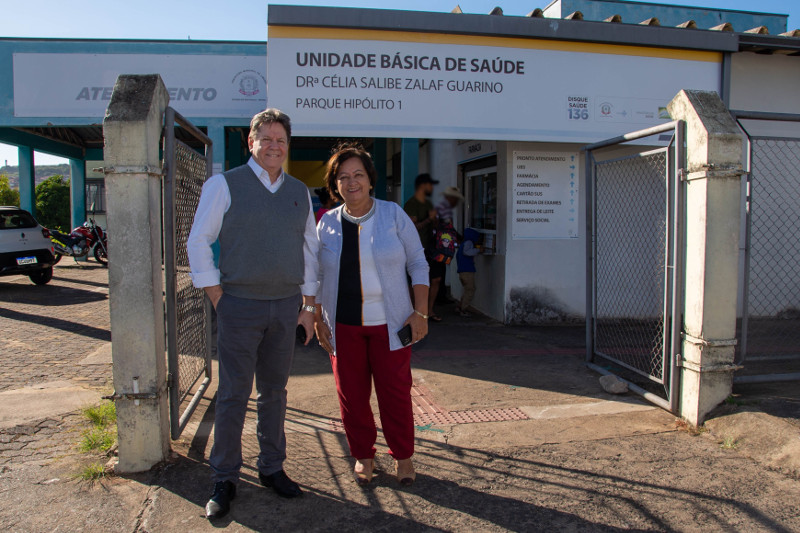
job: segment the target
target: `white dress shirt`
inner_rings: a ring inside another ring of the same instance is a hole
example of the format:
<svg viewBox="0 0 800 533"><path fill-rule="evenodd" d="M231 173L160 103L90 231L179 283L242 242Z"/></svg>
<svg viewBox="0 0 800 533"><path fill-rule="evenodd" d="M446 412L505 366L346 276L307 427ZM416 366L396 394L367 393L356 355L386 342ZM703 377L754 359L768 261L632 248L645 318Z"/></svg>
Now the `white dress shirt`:
<svg viewBox="0 0 800 533"><path fill-rule="evenodd" d="M224 217L231 205L230 191L223 174L216 174L208 179L204 184L192 227L187 242L187 251L191 270L190 275L194 286L198 288L220 285L220 271L215 265L213 252L211 246L218 238ZM301 286L302 294L306 296L316 296L318 285L317 279L318 267L317 257L319 246L313 209L309 208L309 213L305 227L303 252L304 258L304 282ZM284 171L273 184L268 173L251 157L247 163L264 186L272 193L278 191L284 181ZM312 206L309 192L309 206Z"/></svg>

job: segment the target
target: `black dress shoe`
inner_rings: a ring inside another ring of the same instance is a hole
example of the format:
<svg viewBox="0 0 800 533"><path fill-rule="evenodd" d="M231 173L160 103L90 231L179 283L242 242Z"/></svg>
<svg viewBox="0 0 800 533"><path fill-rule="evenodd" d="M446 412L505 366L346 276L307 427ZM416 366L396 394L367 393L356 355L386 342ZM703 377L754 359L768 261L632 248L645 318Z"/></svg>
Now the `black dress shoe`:
<svg viewBox="0 0 800 533"><path fill-rule="evenodd" d="M259 480L265 487L272 488L279 496L286 498L294 498L304 495L298 484L291 480L286 474L284 470L280 470L270 475L265 475L259 472Z"/></svg>
<svg viewBox="0 0 800 533"><path fill-rule="evenodd" d="M205 509L207 519L214 519L223 517L230 511L230 502L234 499L236 492L236 485L230 481L215 482L213 494L211 498L207 503Z"/></svg>

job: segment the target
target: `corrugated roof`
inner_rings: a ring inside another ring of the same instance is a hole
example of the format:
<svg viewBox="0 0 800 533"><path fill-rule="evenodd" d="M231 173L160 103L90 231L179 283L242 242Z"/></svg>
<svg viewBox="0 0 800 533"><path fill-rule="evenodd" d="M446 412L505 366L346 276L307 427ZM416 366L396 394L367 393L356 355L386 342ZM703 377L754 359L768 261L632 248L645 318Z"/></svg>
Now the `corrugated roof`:
<svg viewBox="0 0 800 533"><path fill-rule="evenodd" d="M725 23L731 24L734 32L743 32L755 27L766 26L773 35L783 33L787 30L788 15L784 14L709 7L678 5L643 1L613 0L553 0L544 8L545 16L553 18L566 18L567 14L578 10L582 12L584 20L603 21L616 14L620 16L623 22L635 24L653 17L658 17L662 26L674 27L688 20L694 20L699 29L710 29ZM753 6L758 10L759 5L754 2Z"/></svg>
<svg viewBox="0 0 800 533"><path fill-rule="evenodd" d="M695 10L699 9L716 13L723 17L727 14L734 13L738 15L746 14L772 16L778 16L774 14L737 11L722 9L694 7L688 6L670 6L662 4L650 4L638 2L628 2L621 0L617 4L628 4L638 7L649 6L655 9L651 16L634 24L649 26L661 26L659 17L665 12L675 8ZM737 32L736 28L731 22L723 20L721 23L705 29L713 31ZM742 33L765 35L770 34L766 25L758 25L747 29L738 29ZM588 20L583 11L575 10L562 17L562 20ZM703 29L698 26L695 20L690 19L674 26L678 28L693 29ZM602 22L625 23L621 14L614 14L603 19ZM525 16L527 17L546 18L543 9L536 8ZM790 31L780 33L779 36L796 38L800 36L800 28ZM488 14L495 15L503 15L503 10L498 5ZM456 5L452 12L463 13L460 6ZM557 2L553 1L545 9L552 7ZM599 0L586 0L590 2Z"/></svg>
<svg viewBox="0 0 800 533"><path fill-rule="evenodd" d="M800 44L792 41L771 39L760 42L752 40L749 36L770 36L767 26L761 25L738 31L739 33L748 37L740 40L740 51L755 51L761 53L783 52L792 55L800 55ZM733 24L727 21L706 29L699 28L695 20L690 19L676 25L675 27L689 30L693 30L738 33ZM690 8L686 6L669 6L661 4L650 4L636 3L636 7L643 6L661 7L665 10L672 8L703 9L716 12L723 16L727 13L745 14L745 12L707 8ZM656 10L651 17L639 22L631 22L626 24L634 24L640 26L650 26L657 27L662 25L658 16L662 14L662 10ZM582 11L576 10L564 16L561 20L578 21L588 21ZM621 24L625 23L621 14L614 14L598 22ZM800 39L800 28L781 33L777 36L792 39ZM542 9L536 8L525 16L529 18L546 18ZM489 15L504 15L501 7L495 7ZM452 12L463 13L459 5ZM552 7L556 2L552 2L546 9ZM633 4L622 1L618 4ZM758 13L751 13L755 15L763 15Z"/></svg>

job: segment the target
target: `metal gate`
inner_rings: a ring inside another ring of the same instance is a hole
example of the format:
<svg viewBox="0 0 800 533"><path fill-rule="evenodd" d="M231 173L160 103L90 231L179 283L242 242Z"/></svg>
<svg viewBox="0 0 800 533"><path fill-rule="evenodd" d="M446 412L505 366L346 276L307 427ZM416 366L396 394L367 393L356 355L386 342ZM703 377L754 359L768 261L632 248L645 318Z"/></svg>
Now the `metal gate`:
<svg viewBox="0 0 800 533"><path fill-rule="evenodd" d="M678 386L677 355L680 349L682 321L684 187L681 178L685 171L685 124L682 120L668 123L584 147L587 194L587 365L601 373L616 375L626 381L630 389L663 408L678 412ZM660 134L659 140L670 140L666 147L623 157L602 159L600 152L633 140L642 139Z"/></svg>
<svg viewBox="0 0 800 533"><path fill-rule="evenodd" d="M186 245L203 184L211 174L212 143L209 138L172 108L167 108L164 120L164 155L165 177L163 185L163 210L166 325L171 432L172 439L178 438L211 381L211 306L203 291L194 287L190 277ZM176 138L176 124L194 141L205 146L202 154ZM196 391L190 401L184 402L192 390ZM196 386L202 376L204 380ZM184 411L179 411L185 403Z"/></svg>
<svg viewBox="0 0 800 533"><path fill-rule="evenodd" d="M736 362L743 367L735 377L735 382L754 382L800 380L800 238L800 138L752 136L740 120L767 120L774 124L800 123L800 115L739 111L731 111L748 137L748 163L744 270L741 296L742 300L742 316Z"/></svg>

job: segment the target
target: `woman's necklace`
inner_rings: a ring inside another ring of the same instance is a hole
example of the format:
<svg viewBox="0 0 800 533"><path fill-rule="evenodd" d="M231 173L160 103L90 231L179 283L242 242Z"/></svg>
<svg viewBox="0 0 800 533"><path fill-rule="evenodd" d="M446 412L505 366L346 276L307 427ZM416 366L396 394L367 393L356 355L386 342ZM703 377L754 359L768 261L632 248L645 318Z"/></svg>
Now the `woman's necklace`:
<svg viewBox="0 0 800 533"><path fill-rule="evenodd" d="M342 215L345 219L354 224L358 225L362 225L374 215L376 206L376 203L373 199L372 205L368 212L362 216L358 217L354 217L347 212L346 205L342 210Z"/></svg>

